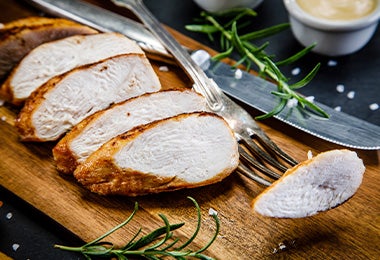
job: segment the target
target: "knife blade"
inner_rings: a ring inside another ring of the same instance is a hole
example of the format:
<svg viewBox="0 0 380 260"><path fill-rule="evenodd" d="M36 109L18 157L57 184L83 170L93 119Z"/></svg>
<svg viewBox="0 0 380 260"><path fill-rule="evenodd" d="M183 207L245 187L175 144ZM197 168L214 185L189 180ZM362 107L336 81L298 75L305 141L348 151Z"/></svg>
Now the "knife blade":
<svg viewBox="0 0 380 260"><path fill-rule="evenodd" d="M342 112L339 112L318 102L314 102L321 107L330 115L330 119L325 119L310 113L299 110L295 107L287 107L279 114L274 117L279 120L312 135L330 142L343 146L356 149L369 150L380 150L380 127ZM70 19L89 26L104 32L111 31L119 32L136 41L146 53L152 55L151 58L163 59L167 61L171 59L170 55L154 36L142 25L130 19L107 10L82 1L74 0L26 0L27 2L49 14ZM233 71L229 65L219 62L211 62L210 66L205 70L207 75L213 79L225 93L242 102L264 113L269 112L274 106L278 104L279 99L269 93L277 89L276 85L259 77L258 77L243 71L241 78L237 79Z"/></svg>

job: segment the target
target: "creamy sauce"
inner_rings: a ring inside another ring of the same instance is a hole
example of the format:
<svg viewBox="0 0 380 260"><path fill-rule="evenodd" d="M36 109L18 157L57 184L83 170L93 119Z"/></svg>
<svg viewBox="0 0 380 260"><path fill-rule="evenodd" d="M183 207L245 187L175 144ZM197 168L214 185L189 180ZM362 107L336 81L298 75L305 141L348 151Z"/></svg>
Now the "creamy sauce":
<svg viewBox="0 0 380 260"><path fill-rule="evenodd" d="M358 19L367 15L374 11L376 7L376 0L296 0L299 6L305 11L316 17L332 20L351 20Z"/></svg>

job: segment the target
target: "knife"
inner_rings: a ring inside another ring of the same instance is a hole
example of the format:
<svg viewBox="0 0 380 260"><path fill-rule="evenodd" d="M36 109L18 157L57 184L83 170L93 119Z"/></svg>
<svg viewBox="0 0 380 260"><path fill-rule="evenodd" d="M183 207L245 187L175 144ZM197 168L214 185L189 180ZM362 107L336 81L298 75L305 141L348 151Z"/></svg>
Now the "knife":
<svg viewBox="0 0 380 260"><path fill-rule="evenodd" d="M329 119L322 118L310 112L300 110L296 107L287 107L279 114L274 117L283 122L312 135L330 142L343 146L356 149L369 150L380 150L380 127L342 112L337 111L320 103L314 102L323 109L330 115ZM94 5L78 0L24 0L45 12L53 15L70 19L89 26L104 32L112 31L119 32L136 41L147 54L150 58L171 61L171 56L153 35L141 24L130 19ZM242 102L262 112L267 113L279 102L278 98L269 93L277 89L276 85L259 77L253 75L246 72L242 72L242 77L236 78L234 70L227 64L220 62L214 62L210 61L210 66L206 66L205 73L214 80L225 93Z"/></svg>

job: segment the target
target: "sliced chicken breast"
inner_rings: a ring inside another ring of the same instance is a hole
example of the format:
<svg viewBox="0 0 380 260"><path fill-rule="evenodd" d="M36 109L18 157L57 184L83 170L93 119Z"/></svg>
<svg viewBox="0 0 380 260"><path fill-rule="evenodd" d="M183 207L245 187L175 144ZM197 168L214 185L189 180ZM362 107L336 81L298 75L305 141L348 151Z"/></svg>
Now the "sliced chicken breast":
<svg viewBox="0 0 380 260"><path fill-rule="evenodd" d="M133 41L118 33L100 33L92 35L81 35L73 36L40 45L23 58L17 67L11 72L10 76L3 85L3 93L7 93L7 100L14 104L21 104L33 91L53 77L59 75L79 66L93 63L121 54L134 53L143 54L141 48Z"/></svg>
<svg viewBox="0 0 380 260"><path fill-rule="evenodd" d="M363 161L359 158L355 152L347 150L332 150L320 154L288 170L279 180L274 183L255 199L252 206L255 211L265 216L283 218L300 218L309 216L334 208L343 203L353 196L361 184L365 168Z"/></svg>
<svg viewBox="0 0 380 260"><path fill-rule="evenodd" d="M5 24L0 30L0 79L4 78L11 70L23 57L33 49L43 43L79 34L84 35L97 33L97 31L89 27L64 19L56 18L34 17L29 17L13 21Z"/></svg>
<svg viewBox="0 0 380 260"><path fill-rule="evenodd" d="M99 147L112 138L142 124L150 123L150 122L183 113L207 110L207 104L203 96L191 90L169 90L145 94L114 105L105 110L99 111L86 118L73 128L70 132L66 134L54 148L53 153L58 170L65 173L72 173L78 165L86 160L90 154L96 151Z"/></svg>
<svg viewBox="0 0 380 260"><path fill-rule="evenodd" d="M160 90L160 83L156 74L144 54L125 54L113 57L94 64L82 66L71 71L53 78L35 91L25 104L18 117L15 124L23 141L49 141L56 140L75 125L88 116L100 110L108 107L113 103L121 102L129 98L143 94L147 92L154 92Z"/></svg>
<svg viewBox="0 0 380 260"><path fill-rule="evenodd" d="M185 188L192 188L210 184L221 181L236 169L239 161L238 146L233 133L224 119L215 114L206 112L182 114L154 122L135 128L128 132L113 138L92 154L84 163L79 165L74 173L76 179L93 192L104 195L111 194L116 194L132 196L169 191Z"/></svg>

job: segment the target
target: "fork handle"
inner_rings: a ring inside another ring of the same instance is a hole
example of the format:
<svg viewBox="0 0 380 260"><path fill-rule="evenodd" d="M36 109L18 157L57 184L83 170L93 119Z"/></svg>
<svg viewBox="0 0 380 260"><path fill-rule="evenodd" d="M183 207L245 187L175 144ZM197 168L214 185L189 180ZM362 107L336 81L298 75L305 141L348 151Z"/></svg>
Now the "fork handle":
<svg viewBox="0 0 380 260"><path fill-rule="evenodd" d="M208 105L211 110L216 112L221 110L223 107L223 102L220 96L221 89L214 83L212 79L208 78L204 71L194 62L190 56L178 42L163 27L158 20L157 20L143 3L142 0L110 0L114 3L119 6L128 8L132 11L161 43L173 56L188 75L194 82L196 91L200 92L206 98Z"/></svg>

